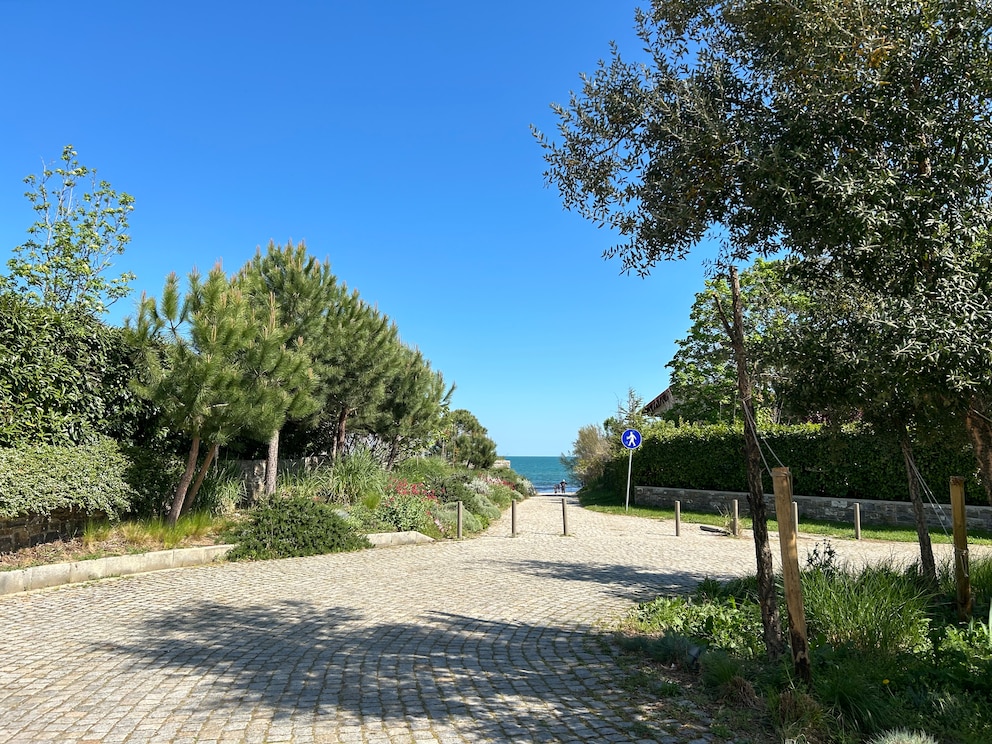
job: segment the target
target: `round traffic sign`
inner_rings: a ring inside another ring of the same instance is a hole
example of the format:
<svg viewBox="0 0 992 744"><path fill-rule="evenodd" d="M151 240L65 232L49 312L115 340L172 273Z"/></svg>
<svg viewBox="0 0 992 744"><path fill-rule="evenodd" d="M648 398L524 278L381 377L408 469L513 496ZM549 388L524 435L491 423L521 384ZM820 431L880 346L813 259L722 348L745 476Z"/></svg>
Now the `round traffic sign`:
<svg viewBox="0 0 992 744"><path fill-rule="evenodd" d="M635 429L626 429L621 436L621 441L624 447L632 450L637 448L640 446L642 438L641 433Z"/></svg>

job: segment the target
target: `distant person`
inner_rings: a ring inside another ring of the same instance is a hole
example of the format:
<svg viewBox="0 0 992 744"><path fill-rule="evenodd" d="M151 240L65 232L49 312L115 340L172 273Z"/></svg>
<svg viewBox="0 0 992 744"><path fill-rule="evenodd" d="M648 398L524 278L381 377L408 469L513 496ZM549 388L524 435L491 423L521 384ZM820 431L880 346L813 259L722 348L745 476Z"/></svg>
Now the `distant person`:
<svg viewBox="0 0 992 744"><path fill-rule="evenodd" d="M566 492L566 488L567 484L565 480L564 479L560 482L559 487L559 492L563 494L567 493Z"/></svg>
<svg viewBox="0 0 992 744"><path fill-rule="evenodd" d="M559 493L560 486L561 485L557 483L555 484L554 485L554 493L557 494Z"/></svg>

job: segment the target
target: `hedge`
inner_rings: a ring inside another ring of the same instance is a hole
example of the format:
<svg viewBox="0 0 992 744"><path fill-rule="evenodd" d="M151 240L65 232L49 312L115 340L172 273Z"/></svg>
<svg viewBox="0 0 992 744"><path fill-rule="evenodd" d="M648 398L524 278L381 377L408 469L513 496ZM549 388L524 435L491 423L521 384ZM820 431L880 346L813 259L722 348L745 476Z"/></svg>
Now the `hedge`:
<svg viewBox="0 0 992 744"><path fill-rule="evenodd" d="M165 467L161 459L136 451L126 451L114 440L103 438L93 444L67 447L42 445L0 449L0 518L11 518L27 514L44 516L58 510L71 509L85 513L104 513L111 517L116 517L155 500L166 485L164 478L150 477L156 473L166 474L173 468Z"/></svg>
<svg viewBox="0 0 992 744"><path fill-rule="evenodd" d="M774 426L762 431L762 451L770 469L784 464L792 470L795 493L802 495L881 500L908 501L908 484L902 455L894 438L880 435L864 426L839 429L810 424L797 426ZM635 485L747 492L742 429L718 425L682 425L660 423L646 428L641 447L633 454L632 478ZM987 504L986 496L978 478L973 452L967 444L936 442L914 444L914 451L918 467L938 501L947 503L949 478L953 475L965 476L968 503ZM628 463L627 450L615 452L604 477L605 485L619 491L625 489ZM764 478L766 493L772 490L770 475L766 471Z"/></svg>

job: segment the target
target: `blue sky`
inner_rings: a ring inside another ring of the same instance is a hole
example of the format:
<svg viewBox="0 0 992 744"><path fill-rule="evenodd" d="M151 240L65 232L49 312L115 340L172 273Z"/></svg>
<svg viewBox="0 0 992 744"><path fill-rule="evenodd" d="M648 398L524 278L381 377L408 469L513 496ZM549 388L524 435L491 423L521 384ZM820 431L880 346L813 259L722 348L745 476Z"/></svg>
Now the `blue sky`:
<svg viewBox="0 0 992 744"><path fill-rule="evenodd" d="M136 273L135 296L114 306L107 320L117 323L132 312L141 290L158 296L167 273L209 268L218 261L233 272L269 241L305 240L312 254L330 259L335 274L394 319L405 342L418 347L457 389L453 406L471 410L488 429L502 455L556 455L569 449L580 426L605 420L632 386L647 400L665 388L675 339L685 335L692 298L703 287L703 254L657 268L649 279L619 275L619 264L600 257L614 237L562 209L557 191L544 185L542 154L528 127L553 131L552 101L564 102L614 41L631 52L641 48L633 33L634 4L615 0L515 0L479 5L451 0L365 3L312 0L143 3L0 0L0 101L0 261L5 262L33 220L22 180L72 142L82 163L136 199L131 225L132 242L116 267Z"/></svg>

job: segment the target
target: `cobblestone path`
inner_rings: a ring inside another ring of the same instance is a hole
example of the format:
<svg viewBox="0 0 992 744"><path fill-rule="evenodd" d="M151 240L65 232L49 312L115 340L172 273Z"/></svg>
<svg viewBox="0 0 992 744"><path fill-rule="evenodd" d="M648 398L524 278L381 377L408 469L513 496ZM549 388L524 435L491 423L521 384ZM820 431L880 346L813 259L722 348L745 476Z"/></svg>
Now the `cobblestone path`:
<svg viewBox="0 0 992 744"><path fill-rule="evenodd" d="M535 497L518 506L518 537L511 538L508 514L476 539L278 561L208 565L0 598L0 742L132 743L339 742L391 743L711 741L711 735L695 730L660 738L633 724L615 684L619 671L607 644L596 642L595 624L665 590L691 586L706 576L721 578L753 571L753 542L705 533L687 524L677 539L672 524L569 508L569 537L562 536L561 498ZM841 551L884 555L894 551L889 545L837 543Z"/></svg>

